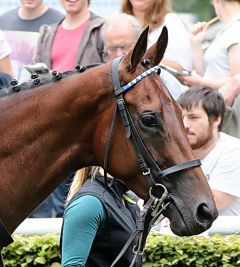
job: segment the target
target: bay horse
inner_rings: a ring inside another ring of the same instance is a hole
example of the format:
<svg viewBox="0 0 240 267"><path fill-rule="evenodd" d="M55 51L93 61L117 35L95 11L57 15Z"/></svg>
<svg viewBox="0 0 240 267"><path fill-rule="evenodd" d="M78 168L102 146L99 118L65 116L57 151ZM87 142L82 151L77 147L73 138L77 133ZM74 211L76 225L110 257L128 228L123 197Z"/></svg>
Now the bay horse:
<svg viewBox="0 0 240 267"><path fill-rule="evenodd" d="M216 207L208 184L198 162L195 158L188 142L182 120L180 108L174 100L159 75L160 68L158 65L162 58L167 45L167 31L165 27L157 42L147 50L148 29L144 30L136 44L126 56L115 61L91 68L81 73L81 68L62 74L56 72L45 81L37 78L20 85L14 85L0 97L0 138L0 250L11 241L8 237L16 228L57 186L69 173L86 166L99 166L107 168L107 172L124 183L141 198L147 201L152 188L157 184L161 184L167 189L170 203L162 213L170 219L172 231L178 235L188 235L197 234L208 229L217 216Z"/></svg>

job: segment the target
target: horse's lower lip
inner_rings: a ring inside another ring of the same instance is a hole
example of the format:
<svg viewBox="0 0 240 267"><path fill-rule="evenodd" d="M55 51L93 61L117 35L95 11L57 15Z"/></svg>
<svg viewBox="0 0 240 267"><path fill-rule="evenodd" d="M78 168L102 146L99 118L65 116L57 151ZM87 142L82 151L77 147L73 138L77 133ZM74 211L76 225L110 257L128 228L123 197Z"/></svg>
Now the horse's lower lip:
<svg viewBox="0 0 240 267"><path fill-rule="evenodd" d="M187 226L185 222L183 220L181 215L180 217L179 211L178 211L173 203L170 203L167 208L163 213L170 221L170 227L173 233L180 236L184 236L187 235L187 236L191 235L190 231L189 231Z"/></svg>
<svg viewBox="0 0 240 267"><path fill-rule="evenodd" d="M173 202L171 202L163 213L170 221L170 227L173 233L179 236L188 236L202 233L203 231L207 230L208 227L198 223L196 218L185 218L183 214L180 214L180 212ZM191 222L188 221L191 219Z"/></svg>

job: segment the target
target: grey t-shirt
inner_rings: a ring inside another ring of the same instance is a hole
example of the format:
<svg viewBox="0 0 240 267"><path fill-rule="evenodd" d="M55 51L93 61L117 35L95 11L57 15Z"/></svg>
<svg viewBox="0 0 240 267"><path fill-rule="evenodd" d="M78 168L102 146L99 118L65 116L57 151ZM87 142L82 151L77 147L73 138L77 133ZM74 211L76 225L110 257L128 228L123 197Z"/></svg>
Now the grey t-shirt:
<svg viewBox="0 0 240 267"><path fill-rule="evenodd" d="M18 13L18 9L19 8L8 11L0 16L0 28L5 31L15 31L34 32L38 32L41 25L46 24L52 24L60 20L64 17L64 15L58 11L52 8L48 8L48 10L41 16L35 19L29 20L23 19L19 17Z"/></svg>
<svg viewBox="0 0 240 267"><path fill-rule="evenodd" d="M48 8L48 10L41 16L35 19L30 20L26 20L19 17L18 8L9 11L5 13L0 16L0 29L4 30L8 42L11 49L11 57L15 78L21 81L23 81L29 78L29 74L22 66L32 64L32 60L36 50L37 42L39 35L39 28L44 24L52 24L57 22L64 18L64 15L58 11L52 8Z"/></svg>

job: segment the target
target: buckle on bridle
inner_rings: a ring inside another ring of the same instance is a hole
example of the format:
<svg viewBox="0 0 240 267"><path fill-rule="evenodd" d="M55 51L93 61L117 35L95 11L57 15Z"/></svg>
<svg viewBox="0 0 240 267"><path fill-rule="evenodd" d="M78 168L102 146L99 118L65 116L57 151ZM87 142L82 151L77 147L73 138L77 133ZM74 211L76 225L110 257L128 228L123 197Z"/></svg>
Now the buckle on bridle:
<svg viewBox="0 0 240 267"><path fill-rule="evenodd" d="M144 171L142 172L143 176L146 176L150 174L150 168L147 168L146 171Z"/></svg>
<svg viewBox="0 0 240 267"><path fill-rule="evenodd" d="M162 201L167 198L168 194L168 191L166 187L162 184L156 183L158 184L156 184L152 187L150 187L149 192L149 196L157 199L160 201ZM161 197L156 196L159 194L156 194L158 190L158 186L160 189L163 193L162 192ZM154 195L153 189L154 190L156 191Z"/></svg>
<svg viewBox="0 0 240 267"><path fill-rule="evenodd" d="M156 198L155 199L151 207L152 210L151 215L154 219L154 217L158 217L165 208L163 204L164 204L164 202L168 197L169 195L166 187L162 184L156 184L155 186L150 188L149 193L150 197ZM152 190L158 190L157 187L159 187L162 192L161 193L161 197L159 197L152 193Z"/></svg>
<svg viewBox="0 0 240 267"><path fill-rule="evenodd" d="M140 251L137 245L134 245L132 249L133 254L138 255L143 255L143 251L144 250Z"/></svg>

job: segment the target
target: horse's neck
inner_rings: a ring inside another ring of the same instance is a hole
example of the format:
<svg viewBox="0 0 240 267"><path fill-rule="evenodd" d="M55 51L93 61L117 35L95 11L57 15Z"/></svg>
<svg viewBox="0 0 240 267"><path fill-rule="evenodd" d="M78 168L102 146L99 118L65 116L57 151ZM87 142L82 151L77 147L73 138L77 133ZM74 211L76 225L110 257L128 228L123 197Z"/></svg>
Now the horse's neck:
<svg viewBox="0 0 240 267"><path fill-rule="evenodd" d="M81 167L91 165L95 163L95 156L92 150L92 138L95 128L98 123L99 104L107 93L107 83L104 87L104 82L100 79L101 85L91 76L86 74L76 75L53 84L46 85L38 89L26 91L18 95L1 98L0 113L1 122L0 126L1 140L0 163L0 192L4 205L0 203L0 217L6 224L9 231L12 232L19 224L71 171Z"/></svg>

